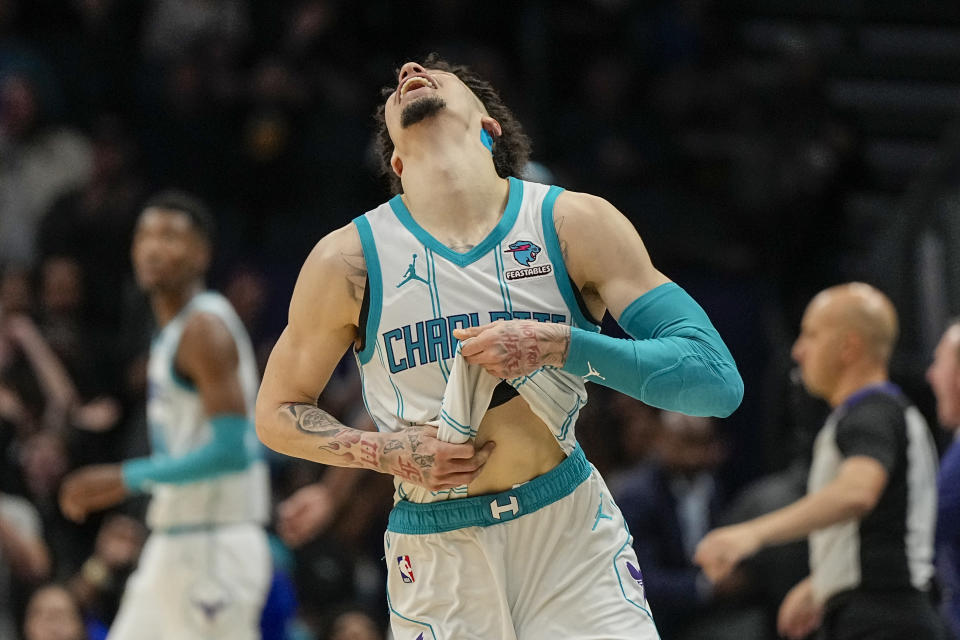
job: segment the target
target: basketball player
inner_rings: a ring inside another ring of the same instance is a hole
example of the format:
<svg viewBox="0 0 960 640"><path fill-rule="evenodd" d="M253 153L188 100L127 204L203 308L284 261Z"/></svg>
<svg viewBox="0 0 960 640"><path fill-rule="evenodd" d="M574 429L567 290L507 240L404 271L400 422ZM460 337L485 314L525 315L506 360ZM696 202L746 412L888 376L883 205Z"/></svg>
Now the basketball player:
<svg viewBox="0 0 960 640"><path fill-rule="evenodd" d="M933 575L933 540L936 511L936 450L923 416L888 378L888 365L898 331L896 311L887 297L866 283L848 283L821 291L807 306L793 351L807 391L827 401L833 410L815 440L806 496L788 506L746 522L712 531L700 542L694 558L711 580L722 580L739 561L764 547L809 537L811 574L787 593L778 615L778 629L784 637L799 640L821 626L824 640L867 638L874 640L937 640L940 636L937 618L925 592Z"/></svg>
<svg viewBox="0 0 960 640"><path fill-rule="evenodd" d="M621 390L656 406L702 414L727 415L739 405L743 386L730 354L699 305L654 268L634 227L603 199L517 179L530 150L520 126L489 85L467 69L430 57L424 64L404 63L378 114L383 160L400 194L320 241L305 263L291 301L289 323L271 354L257 403L257 432L267 445L283 453L333 465L368 468L395 475L396 501L385 538L391 623L397 640L555 638L651 639L657 637L628 530L605 485L577 444L573 427L586 398L584 378ZM367 407L380 431L373 434L347 427L314 405L339 359L352 344L359 364ZM637 340L621 340L599 335L597 321L607 308Z"/></svg>
<svg viewBox="0 0 960 640"><path fill-rule="evenodd" d="M271 568L264 528L268 513L268 480L251 419L259 379L255 359L244 325L224 297L204 289L204 277L210 260L211 220L202 204L185 194L164 191L144 207L135 230L131 254L138 283L149 295L159 329L152 342L148 370L148 418L153 456L117 464L81 468L65 480L61 494L62 512L80 522L89 512L112 506L134 491L149 491L153 494L147 517L151 532L136 570L129 580L119 612L110 631L109 640L160 640L259 639L259 618L269 585Z"/></svg>

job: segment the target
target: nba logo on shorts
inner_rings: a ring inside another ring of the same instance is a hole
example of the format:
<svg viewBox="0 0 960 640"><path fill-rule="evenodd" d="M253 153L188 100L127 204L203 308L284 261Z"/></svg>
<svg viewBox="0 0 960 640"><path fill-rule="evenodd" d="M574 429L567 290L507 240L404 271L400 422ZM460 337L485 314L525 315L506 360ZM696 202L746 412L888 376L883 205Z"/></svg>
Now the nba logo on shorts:
<svg viewBox="0 0 960 640"><path fill-rule="evenodd" d="M413 583L415 580L412 569L412 565L409 556L405 555L397 558L401 578L404 583Z"/></svg>

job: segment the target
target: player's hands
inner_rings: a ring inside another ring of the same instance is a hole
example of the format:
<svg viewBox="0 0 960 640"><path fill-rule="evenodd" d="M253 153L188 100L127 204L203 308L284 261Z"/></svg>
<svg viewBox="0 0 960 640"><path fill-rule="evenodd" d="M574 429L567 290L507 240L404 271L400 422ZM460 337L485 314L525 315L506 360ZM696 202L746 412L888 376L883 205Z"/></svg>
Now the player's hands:
<svg viewBox="0 0 960 640"><path fill-rule="evenodd" d="M128 492L124 483L120 465L116 464L103 464L84 467L69 474L62 483L59 497L61 511L66 517L76 522L83 522L89 513L105 509L119 503L127 497Z"/></svg>
<svg viewBox="0 0 960 640"><path fill-rule="evenodd" d="M791 640L800 640L806 637L821 625L823 616L823 605L817 602L814 596L812 586L812 580L808 577L793 587L788 593L784 599L779 610L777 624L779 634Z"/></svg>
<svg viewBox="0 0 960 640"><path fill-rule="evenodd" d="M749 524L740 524L716 529L707 534L698 545L694 557L694 562L702 568L704 573L710 581L716 583L726 578L741 560L754 554L761 546L761 541Z"/></svg>
<svg viewBox="0 0 960 640"><path fill-rule="evenodd" d="M334 517L337 507L337 501L327 486L317 482L303 487L279 504L277 511L277 530L283 541L292 547L298 547L327 529Z"/></svg>
<svg viewBox="0 0 960 640"><path fill-rule="evenodd" d="M479 475L496 444L491 440L478 449L471 443L458 444L443 442L437 438L437 428L430 425L415 425L394 433L380 432L382 447L379 456L381 470L434 491L467 485Z"/></svg>
<svg viewBox="0 0 960 640"><path fill-rule="evenodd" d="M468 363L480 365L490 374L503 379L510 379L529 374L547 365L561 367L565 363L570 341L571 330L568 325L527 320L501 320L485 325L454 330L454 336L463 343L461 348L462 354Z"/></svg>

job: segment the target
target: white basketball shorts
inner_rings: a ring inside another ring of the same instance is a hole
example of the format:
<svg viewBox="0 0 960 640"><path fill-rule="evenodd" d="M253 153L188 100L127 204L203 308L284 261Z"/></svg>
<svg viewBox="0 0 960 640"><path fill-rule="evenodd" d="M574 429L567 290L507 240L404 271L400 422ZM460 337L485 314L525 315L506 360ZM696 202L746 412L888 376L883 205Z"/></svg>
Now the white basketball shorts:
<svg viewBox="0 0 960 640"><path fill-rule="evenodd" d="M270 583L272 566L265 532L260 525L242 523L162 533L154 532L146 542L137 568L128 581L118 614L108 634L108 640L256 640L260 639L259 620Z"/></svg>
<svg viewBox="0 0 960 640"><path fill-rule="evenodd" d="M388 599L394 640L554 640L566 638L581 640L653 640L659 638L645 597L642 576L627 527L602 478L577 447L566 460L545 475L503 493L422 504L400 501L391 513L385 543L388 572Z"/></svg>

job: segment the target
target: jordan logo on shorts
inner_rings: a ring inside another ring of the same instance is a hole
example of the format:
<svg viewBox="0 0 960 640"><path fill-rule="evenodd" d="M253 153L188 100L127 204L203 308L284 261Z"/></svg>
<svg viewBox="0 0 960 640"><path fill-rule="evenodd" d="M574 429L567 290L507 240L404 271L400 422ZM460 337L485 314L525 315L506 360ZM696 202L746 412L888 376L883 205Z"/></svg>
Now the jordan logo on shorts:
<svg viewBox="0 0 960 640"><path fill-rule="evenodd" d="M520 509L516 496L511 495L507 504L504 505L500 505L497 499L491 500L490 506L493 518L497 520L505 519L507 520L511 519L517 515ZM504 517L504 513L508 513L511 515Z"/></svg>
<svg viewBox="0 0 960 640"><path fill-rule="evenodd" d="M401 578L404 583L414 583L415 580L412 569L412 564L408 555L407 555L397 557L397 560Z"/></svg>

